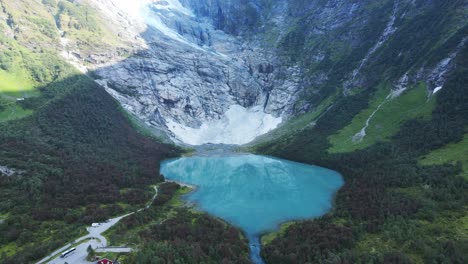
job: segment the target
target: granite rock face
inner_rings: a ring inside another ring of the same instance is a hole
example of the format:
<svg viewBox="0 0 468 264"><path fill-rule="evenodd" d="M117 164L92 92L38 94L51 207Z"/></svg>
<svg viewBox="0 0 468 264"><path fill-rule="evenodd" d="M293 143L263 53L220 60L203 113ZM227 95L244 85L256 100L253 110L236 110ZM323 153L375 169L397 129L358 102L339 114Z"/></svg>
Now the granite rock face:
<svg viewBox="0 0 468 264"><path fill-rule="evenodd" d="M152 127L160 130L175 141L196 145L206 143L244 144L288 119L313 110L326 99L335 100L342 96L347 96L357 90L374 89L383 79L393 83L392 95L397 96L416 83L423 81L428 85L428 96L436 88L440 90L454 66L453 62L458 53L467 44L461 30L468 24L463 18L468 12L462 3L445 4L439 1L419 0L309 0L274 1L268 0L137 0L131 2L123 0L96 0L88 2L102 13L108 26L119 36L120 43L117 49L99 50L91 54L82 54L78 49L67 53L69 61L93 71L93 77L133 115ZM437 14L447 14L456 10L460 13L447 22L432 24L430 33L423 30L413 35L423 25L438 21ZM249 128L240 123L239 115L243 115ZM449 36L445 32L458 32ZM423 48L418 43L426 43Z"/></svg>
<svg viewBox="0 0 468 264"><path fill-rule="evenodd" d="M284 118L293 115L296 96L301 90L301 78L300 69L296 67L283 67L273 51L262 47L255 41L248 41L239 36L232 35L216 27L216 21L208 17L196 16L192 11L175 0L170 1L142 2L138 17L119 20L114 18L114 24L120 24L122 28L133 23L133 28L146 28L137 38L142 38L145 44L135 41L140 50L130 56L117 62L104 63L95 67L95 76L98 82L130 112L150 125L161 129L169 133L173 139L184 142L184 132L177 134L167 125L176 123L188 131L193 128L198 129L204 124L226 119L225 113L233 106L239 106L256 116L271 117L275 122L267 125L261 117L254 125L266 131L274 128ZM203 138L191 144L210 143L210 138ZM243 143L228 138L216 143ZM283 79L278 77L279 72L288 77ZM219 133L233 134L231 130Z"/></svg>

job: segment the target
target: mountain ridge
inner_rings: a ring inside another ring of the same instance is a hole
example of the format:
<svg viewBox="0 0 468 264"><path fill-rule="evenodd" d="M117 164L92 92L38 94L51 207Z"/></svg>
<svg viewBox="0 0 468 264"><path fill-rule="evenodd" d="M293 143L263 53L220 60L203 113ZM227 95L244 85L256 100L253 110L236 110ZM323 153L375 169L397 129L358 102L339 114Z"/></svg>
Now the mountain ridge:
<svg viewBox="0 0 468 264"><path fill-rule="evenodd" d="M467 120L467 70L468 2L464 0L378 0L302 0L280 1L273 0L205 1L194 0L136 1L135 7L122 0L42 1L30 0L12 1L0 0L0 230L7 235L0 237L0 263L30 263L73 238L84 225L126 212L144 203L150 195L148 186L163 180L157 172L161 159L180 155L182 149L159 141L195 144L214 143L247 143L241 149L335 169L344 175L346 182L335 198L335 209L322 218L291 224L280 232L269 235L262 254L267 263L304 263L308 261L338 263L466 263L466 177L466 160L454 154L466 148ZM134 240L143 239L142 251L128 258L163 256L174 256L188 248L194 257L199 250L186 243L180 248L171 243L151 244L150 234L160 232L154 228L131 236ZM241 249L236 253L227 250L230 260L247 258L247 244L232 227L216 222L218 234L210 234L210 244L226 235ZM149 219L160 217L158 208L127 221L134 228L147 227ZM191 213L177 209L180 219L169 220L182 230L190 225ZM203 254L206 261L222 262L222 254L215 254L207 247ZM120 226L117 232L120 239L135 230ZM103 184L107 195L99 200L97 191ZM171 226L164 224L164 237L170 237ZM209 226L212 219L196 216ZM209 231L206 226L197 225L195 230ZM27 193L34 193L34 200L28 200Z"/></svg>
<svg viewBox="0 0 468 264"><path fill-rule="evenodd" d="M297 115L312 111L323 101L340 93L345 96L360 89L374 89L380 84L374 80L392 79L393 89L401 91L421 81L426 82L429 95L434 89L443 87L446 74L452 70L452 61L460 47L465 46L466 23L459 18L439 24L437 31L451 26L452 35L440 35L440 42L446 44L435 47L437 56L441 56L440 49L446 49L446 55L437 61L414 60L414 43L399 49L400 56L406 52L414 62L395 61L393 68L375 70L388 58L380 54L392 54L390 50L406 37L405 29L417 27L412 25L413 21L428 19L434 12L443 13L443 9L452 12L463 5L462 0L447 4L435 0L427 3L408 1L384 1L380 4L371 5L364 1L343 2L337 1L312 2L307 5L299 1L286 4L264 1L245 1L245 4L236 6L233 2L207 2L187 1L181 3L195 10L195 14L205 18L195 22L182 18L163 18L172 12L178 13L177 9L172 10L170 5L160 9L150 9L144 16L155 16L162 19L157 26L172 30L171 36L177 38L171 49L178 46L177 42L194 41L194 53L208 49L205 59L227 47L216 44L216 34L220 44L233 36L247 45L240 52L224 51L243 58L239 67L229 62L229 58L219 61L218 68L228 67L220 72L203 64L192 70L180 65L172 69L180 80L177 85L185 90L174 93L171 84L164 84L164 77L154 76L154 83L133 91L147 97L149 91L155 91L162 97L168 97L160 104L152 105L142 99L133 100L139 95L127 96L124 86L134 87L139 84L112 81L109 91L139 117L145 116L146 122L174 135L167 123L179 123L182 129L196 129L207 121L221 119L231 105L236 104L248 109L253 106L263 106L265 113L287 120ZM183 79L184 74L192 82L197 79L225 88L215 88L217 93L226 93L233 98L226 101L225 96L211 95L209 101L192 102L184 99L184 93L198 89L199 93L213 92L213 88L197 88ZM157 53L158 49L168 50L165 46L159 47L150 48L154 57L164 61L178 60L180 56L184 56L183 61L187 65L187 55L175 54L169 56ZM132 73L133 76L153 74L159 66L155 62L144 65L154 65ZM241 35L229 28L220 27L218 10L223 14L225 25L238 25L237 30L245 29ZM210 24L224 31L227 35L208 30ZM341 48L337 46L335 34L348 30L350 32L338 37ZM286 26L278 23L267 30L270 21L285 21ZM275 33L272 46L262 44ZM300 51L304 54L312 54L312 58L297 58ZM97 69L96 74L107 75L106 70ZM369 36L357 37L355 32L364 32ZM428 46L420 51L431 53L432 47ZM167 68L162 68L163 75L171 74ZM151 38L161 33L146 33ZM237 8L253 9L250 13ZM202 110L201 105L208 106L209 110ZM200 63L196 54L194 64ZM200 38L210 40L205 44ZM460 12L454 18L467 13ZM259 28L248 31L254 25ZM174 115L175 109L180 109L178 114ZM300 11L296 10L298 6L304 7ZM300 23L302 27L296 27L295 23ZM303 16L298 20L291 17ZM401 64L399 72L394 71ZM418 11L417 6L425 7ZM304 48L305 42L311 42ZM260 51L260 57L254 53ZM289 24L289 31L284 29ZM266 55L266 60L259 58ZM239 17L234 14L245 14ZM333 50L327 50L330 45ZM144 110L148 103L150 107Z"/></svg>

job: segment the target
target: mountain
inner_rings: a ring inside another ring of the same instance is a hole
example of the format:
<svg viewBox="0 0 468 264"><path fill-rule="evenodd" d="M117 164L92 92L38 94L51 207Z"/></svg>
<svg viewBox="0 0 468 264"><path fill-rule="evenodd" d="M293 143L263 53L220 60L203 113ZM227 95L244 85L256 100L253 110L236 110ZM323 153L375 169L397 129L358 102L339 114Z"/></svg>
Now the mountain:
<svg viewBox="0 0 468 264"><path fill-rule="evenodd" d="M121 103L125 109L154 129L176 141L189 144L216 143L246 143L278 126L282 122L303 114L316 112L306 120L311 121L339 98L366 91L377 89L394 99L404 91L420 84L425 86L429 97L436 88L441 89L453 65L452 61L466 42L466 10L464 1L445 3L434 1L379 1L379 3L362 1L313 1L309 3L294 1L283 3L272 1L223 1L138 1L131 5L124 1L90 1L90 5L107 21L103 27L112 29L102 40L109 43L105 49L102 44L92 48L77 44L65 34L60 38L68 60L82 69L92 71L93 78ZM351 132L360 146L368 146L380 139L376 132L363 130L361 134L369 132L368 138L359 135L360 129L355 127L333 139L337 145L346 142ZM382 138L386 139L397 131L398 121L409 118L400 113L381 130L391 130ZM430 106L424 106L411 117L418 117L430 112ZM379 98L373 98L377 105L383 102L386 96L379 94ZM236 138L240 130L245 136ZM423 92L418 96L422 102Z"/></svg>
<svg viewBox="0 0 468 264"><path fill-rule="evenodd" d="M274 1L226 1L160 1L140 0L130 4L125 1L100 0L81 3L80 11L69 11L74 5L66 1L53 8L55 1L44 2L43 7L49 10L49 23L55 19L58 30L49 29L57 50L71 63L90 75L112 95L130 113L163 136L167 135L174 141L195 145L205 143L244 144L299 115L316 112L314 116L308 118L311 122L337 99L365 91L374 90L388 94L372 98L378 106L388 95L391 102L406 90L423 84L429 98L433 91L443 88L447 75L453 69L453 61L466 41L466 10L464 1L441 2L437 1L315 1L308 2L292 1L285 3ZM380 138L371 129L358 130L357 125L346 132L333 138L334 144L343 144L351 132L361 146L368 146ZM383 130L392 130L382 139L386 139L396 132L397 122L409 118L400 113ZM418 117L430 112L430 106L424 106L411 117ZM80 12L81 21L67 18L71 12ZM87 12L95 13L94 19L86 19ZM245 135L240 138L235 136L241 132Z"/></svg>
<svg viewBox="0 0 468 264"><path fill-rule="evenodd" d="M148 186L163 179L153 176L161 159L179 155L183 151L172 143L184 146L214 143L243 145L241 149L336 169L344 175L347 185L337 194L335 210L321 219L294 224L265 241L262 255L267 263L466 263L466 220L468 96L467 82L468 0L416 0L225 0L134 0L0 0L0 229L7 234L0 239L0 258L27 263L38 259L76 234L76 226L112 216L141 204L151 195ZM93 193L104 184L109 196L100 201ZM182 223L191 217L180 211ZM48 236L43 229L55 230Z"/></svg>
<svg viewBox="0 0 468 264"><path fill-rule="evenodd" d="M144 130L136 131L136 126L115 100L93 81L70 65L60 56L60 30L65 30L72 40L83 50L90 46L96 48L93 43L104 30L98 27L99 21L90 8L70 2L34 1L1 1L0 24L0 102L0 234L0 263L32 263L79 236L84 226L95 221L101 221L130 210L134 207L146 204L154 192L149 186L164 180L157 172L161 160L179 155L181 149L172 145L163 144L148 137Z"/></svg>

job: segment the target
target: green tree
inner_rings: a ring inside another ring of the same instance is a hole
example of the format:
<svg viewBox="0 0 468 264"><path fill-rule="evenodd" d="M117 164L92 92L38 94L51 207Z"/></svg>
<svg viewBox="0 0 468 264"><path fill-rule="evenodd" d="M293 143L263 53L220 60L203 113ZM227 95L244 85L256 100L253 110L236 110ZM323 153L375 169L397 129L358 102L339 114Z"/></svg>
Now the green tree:
<svg viewBox="0 0 468 264"><path fill-rule="evenodd" d="M90 244L87 249L88 254L87 259L88 260L93 260L95 256L95 251Z"/></svg>

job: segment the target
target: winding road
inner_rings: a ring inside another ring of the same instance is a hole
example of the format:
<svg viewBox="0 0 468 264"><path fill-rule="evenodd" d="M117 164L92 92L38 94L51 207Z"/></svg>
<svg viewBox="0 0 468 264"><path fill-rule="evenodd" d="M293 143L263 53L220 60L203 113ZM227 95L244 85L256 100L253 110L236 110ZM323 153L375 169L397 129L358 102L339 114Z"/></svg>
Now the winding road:
<svg viewBox="0 0 468 264"><path fill-rule="evenodd" d="M88 254L87 249L89 245L97 252L131 252L133 248L121 247L108 247L108 241L102 234L116 224L122 219L137 212L147 209L151 206L158 193L158 187L154 186L155 194L149 203L145 207L134 212L111 219L103 223L100 223L99 226L93 227L92 226L87 228L88 234L75 240L53 252L35 264L41 264L45 263L52 264L62 264L66 263L73 264L87 264L92 263L85 260ZM76 250L65 258L61 258L59 254L60 254L73 246L75 245Z"/></svg>

